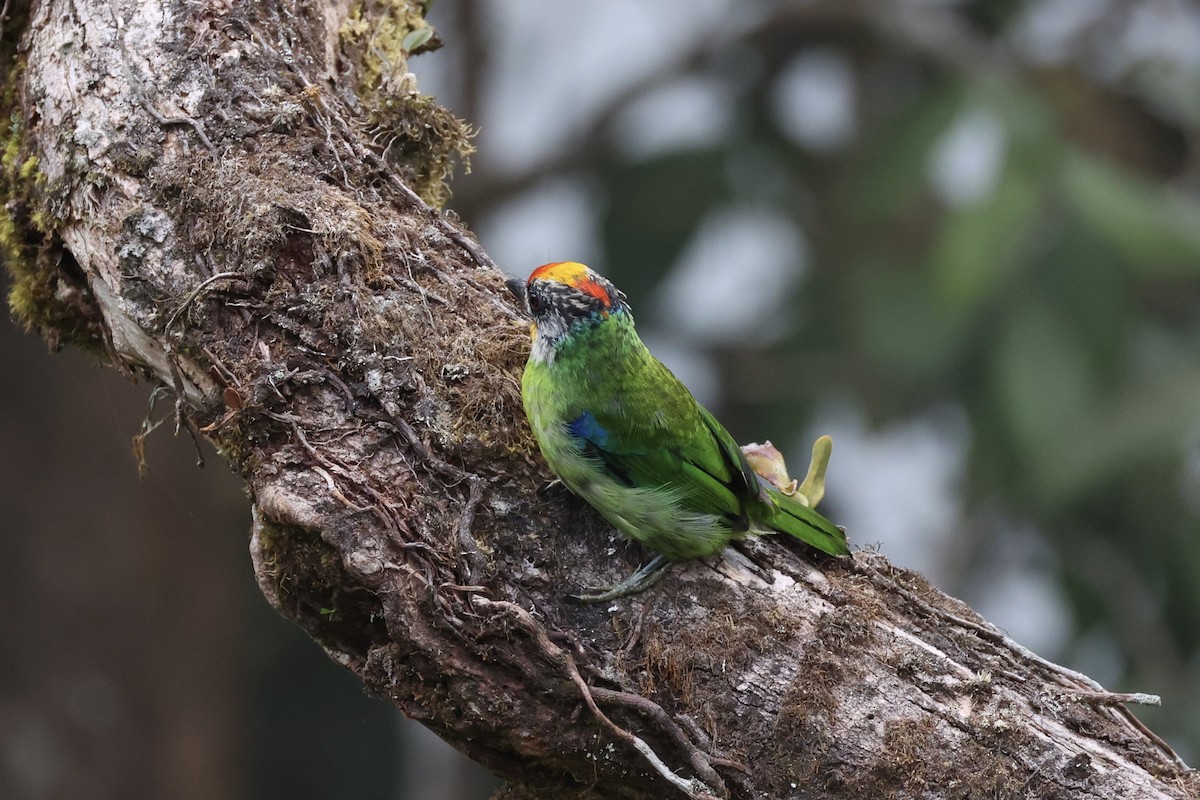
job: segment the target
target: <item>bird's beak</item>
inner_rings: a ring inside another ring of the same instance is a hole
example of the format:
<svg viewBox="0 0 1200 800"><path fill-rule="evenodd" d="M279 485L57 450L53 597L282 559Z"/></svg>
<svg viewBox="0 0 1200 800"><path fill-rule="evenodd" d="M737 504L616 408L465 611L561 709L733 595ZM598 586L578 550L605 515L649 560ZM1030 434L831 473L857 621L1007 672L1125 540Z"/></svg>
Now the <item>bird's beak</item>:
<svg viewBox="0 0 1200 800"><path fill-rule="evenodd" d="M511 277L505 281L506 286L513 295L519 302L524 310L527 308L527 298L526 283L522 278L516 277Z"/></svg>

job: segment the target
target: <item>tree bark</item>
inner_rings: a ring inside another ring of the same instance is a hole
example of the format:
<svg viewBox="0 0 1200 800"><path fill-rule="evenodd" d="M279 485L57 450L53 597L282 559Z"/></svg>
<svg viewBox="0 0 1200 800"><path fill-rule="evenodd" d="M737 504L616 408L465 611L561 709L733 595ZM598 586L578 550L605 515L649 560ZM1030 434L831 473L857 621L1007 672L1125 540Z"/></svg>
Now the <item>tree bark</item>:
<svg viewBox="0 0 1200 800"><path fill-rule="evenodd" d="M449 162L466 148L464 126L415 90L405 62L423 24L419 2L113 2L49 0L11 11L6 40L25 30L9 71L11 123L2 173L11 221L0 242L14 281L13 308L54 342L71 341L102 351L117 368L148 379L174 397L180 424L212 441L246 481L254 511L250 552L263 594L369 688L508 780L505 797L915 797L1182 798L1200 795L1200 779L1112 696L1086 677L1038 659L957 601L874 553L820 560L778 537L745 542L713 560L680 565L654 590L605 605L581 607L566 596L582 588L613 583L645 558L581 502L552 486L523 420L518 387L529 339L500 273L453 217L436 210Z"/></svg>

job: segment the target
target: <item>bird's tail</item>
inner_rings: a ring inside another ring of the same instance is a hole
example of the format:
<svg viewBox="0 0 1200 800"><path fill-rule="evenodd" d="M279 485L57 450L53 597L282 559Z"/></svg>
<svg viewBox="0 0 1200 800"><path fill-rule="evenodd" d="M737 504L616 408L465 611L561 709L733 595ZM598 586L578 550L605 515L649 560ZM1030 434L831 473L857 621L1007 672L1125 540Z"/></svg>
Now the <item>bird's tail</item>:
<svg viewBox="0 0 1200 800"><path fill-rule="evenodd" d="M845 555L850 552L845 534L842 530L817 512L793 497L772 488L767 488L766 492L774 507L768 520L769 526L780 532L785 533L819 550L832 555Z"/></svg>

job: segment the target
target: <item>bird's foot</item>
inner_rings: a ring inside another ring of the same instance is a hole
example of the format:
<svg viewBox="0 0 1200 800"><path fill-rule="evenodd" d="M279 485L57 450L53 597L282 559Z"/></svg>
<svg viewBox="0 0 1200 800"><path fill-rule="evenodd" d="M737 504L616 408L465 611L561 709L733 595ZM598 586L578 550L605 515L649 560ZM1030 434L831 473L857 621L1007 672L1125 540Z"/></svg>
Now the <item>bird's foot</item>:
<svg viewBox="0 0 1200 800"><path fill-rule="evenodd" d="M540 493L547 493L557 488L565 488L565 484L558 478L554 478L543 485L539 490Z"/></svg>
<svg viewBox="0 0 1200 800"><path fill-rule="evenodd" d="M652 560L640 568L627 578L611 588L592 594L571 595L574 599L586 603L603 602L638 593L648 589L660 580L670 570L671 564L663 555L656 555Z"/></svg>

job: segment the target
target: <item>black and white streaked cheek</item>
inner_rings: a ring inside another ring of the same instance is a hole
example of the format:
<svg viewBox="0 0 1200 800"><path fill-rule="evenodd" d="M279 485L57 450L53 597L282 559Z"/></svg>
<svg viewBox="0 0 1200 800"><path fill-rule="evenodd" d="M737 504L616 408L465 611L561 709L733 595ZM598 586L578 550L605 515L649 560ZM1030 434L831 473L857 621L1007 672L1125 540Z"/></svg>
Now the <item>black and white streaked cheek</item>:
<svg viewBox="0 0 1200 800"><path fill-rule="evenodd" d="M550 364L554 361L556 345L567 335L569 328L569 322L559 313L552 311L538 315L536 334L533 341L530 360L540 364Z"/></svg>

